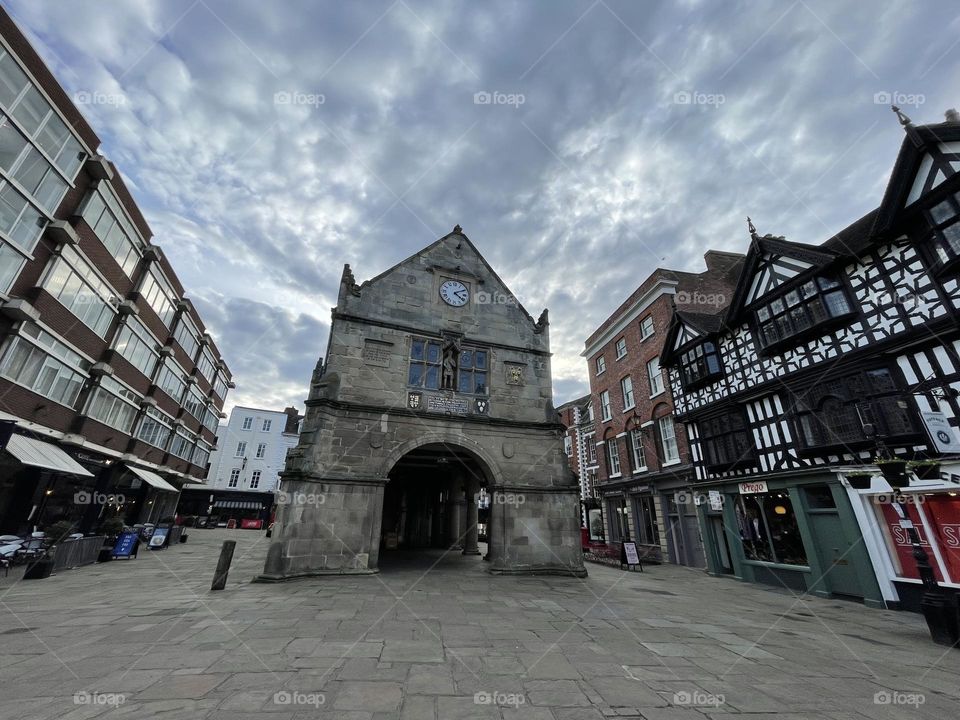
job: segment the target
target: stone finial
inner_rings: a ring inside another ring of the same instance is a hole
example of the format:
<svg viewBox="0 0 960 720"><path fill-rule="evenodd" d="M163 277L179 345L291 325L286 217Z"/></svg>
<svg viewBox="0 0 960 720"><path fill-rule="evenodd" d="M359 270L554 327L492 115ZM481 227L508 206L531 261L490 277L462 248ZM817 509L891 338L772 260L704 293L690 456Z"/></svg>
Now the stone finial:
<svg viewBox="0 0 960 720"><path fill-rule="evenodd" d="M752 239L754 240L758 239L758 236L756 228L753 223L750 217L747 215L748 231Z"/></svg>
<svg viewBox="0 0 960 720"><path fill-rule="evenodd" d="M342 284L346 285L348 291L355 295L360 296L360 287L356 282L350 266L349 264L345 264L341 280Z"/></svg>
<svg viewBox="0 0 960 720"><path fill-rule="evenodd" d="M456 224L453 229L452 233L462 235L463 233L461 225L457 224Z"/></svg>
<svg viewBox="0 0 960 720"><path fill-rule="evenodd" d="M542 312L537 321L535 327L535 332L542 332L545 328L549 326L548 309L545 308Z"/></svg>
<svg viewBox="0 0 960 720"><path fill-rule="evenodd" d="M902 112L898 106L892 105L891 107L892 111L896 114L901 126L906 127L912 126L912 121L906 114Z"/></svg>
<svg viewBox="0 0 960 720"><path fill-rule="evenodd" d="M960 123L960 113L954 108L950 108L944 112L945 117L945 121L949 123Z"/></svg>

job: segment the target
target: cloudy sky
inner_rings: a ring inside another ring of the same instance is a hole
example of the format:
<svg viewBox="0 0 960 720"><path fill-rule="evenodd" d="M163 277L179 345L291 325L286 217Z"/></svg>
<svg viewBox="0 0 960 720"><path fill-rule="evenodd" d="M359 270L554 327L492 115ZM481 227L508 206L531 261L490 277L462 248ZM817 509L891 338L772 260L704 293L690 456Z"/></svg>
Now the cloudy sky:
<svg viewBox="0 0 960 720"><path fill-rule="evenodd" d="M747 242L744 215L752 215L760 231L817 244L877 205L903 135L888 105L895 98L916 122L939 122L945 109L960 104L960 16L952 2L722 1L532 0L524 2L161 0L3 0L103 139L102 151L117 163L239 383L228 403L276 407L303 403L310 371L324 349L342 263L350 262L359 281L372 277L460 224L534 316L549 306L557 404L587 390L585 361L579 357L585 338L656 266L699 271L706 248L744 251Z"/></svg>

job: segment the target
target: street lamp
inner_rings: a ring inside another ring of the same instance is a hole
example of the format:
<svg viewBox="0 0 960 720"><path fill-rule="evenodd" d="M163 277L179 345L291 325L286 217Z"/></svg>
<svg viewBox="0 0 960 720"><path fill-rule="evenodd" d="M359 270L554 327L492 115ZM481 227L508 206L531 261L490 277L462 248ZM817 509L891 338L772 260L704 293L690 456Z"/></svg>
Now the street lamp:
<svg viewBox="0 0 960 720"><path fill-rule="evenodd" d="M903 498L902 488L909 485L910 480L905 461L896 459L878 436L873 423L864 423L863 429L866 436L875 442L877 463L884 477L894 492L892 504L899 518L900 527L907 531L918 573L924 589L920 604L921 611L927 623L932 640L938 644L953 647L960 646L960 618L955 594L947 595L937 582L927 553L922 546L920 536L913 522L909 517Z"/></svg>

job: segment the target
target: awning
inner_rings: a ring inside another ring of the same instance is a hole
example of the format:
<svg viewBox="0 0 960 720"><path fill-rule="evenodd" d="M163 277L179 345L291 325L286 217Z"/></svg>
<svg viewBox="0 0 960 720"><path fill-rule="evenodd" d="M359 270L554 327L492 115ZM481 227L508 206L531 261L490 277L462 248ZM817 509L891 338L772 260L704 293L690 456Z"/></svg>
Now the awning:
<svg viewBox="0 0 960 720"><path fill-rule="evenodd" d="M10 437L6 446L6 450L23 464L86 477L93 477L92 473L88 471L57 446L53 444L21 435L14 434Z"/></svg>
<svg viewBox="0 0 960 720"><path fill-rule="evenodd" d="M258 510L262 509L262 503L250 501L218 500L214 504L214 508L229 509L254 510Z"/></svg>
<svg viewBox="0 0 960 720"><path fill-rule="evenodd" d="M138 477L152 486L160 490L172 492L178 492L177 488L173 486L154 472L127 464L127 468Z"/></svg>

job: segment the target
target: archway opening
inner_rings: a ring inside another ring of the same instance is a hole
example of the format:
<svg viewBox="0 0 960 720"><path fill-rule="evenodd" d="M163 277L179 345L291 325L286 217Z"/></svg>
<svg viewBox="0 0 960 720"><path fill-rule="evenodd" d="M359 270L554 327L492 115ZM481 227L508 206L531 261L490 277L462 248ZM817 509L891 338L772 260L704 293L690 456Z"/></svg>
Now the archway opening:
<svg viewBox="0 0 960 720"><path fill-rule="evenodd" d="M474 454L462 447L445 443L430 443L410 451L400 458L389 472L383 503L379 562L380 570L438 565L474 567L486 553L490 514L487 489L490 483L490 475L485 464Z"/></svg>

